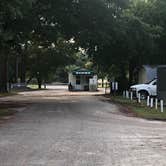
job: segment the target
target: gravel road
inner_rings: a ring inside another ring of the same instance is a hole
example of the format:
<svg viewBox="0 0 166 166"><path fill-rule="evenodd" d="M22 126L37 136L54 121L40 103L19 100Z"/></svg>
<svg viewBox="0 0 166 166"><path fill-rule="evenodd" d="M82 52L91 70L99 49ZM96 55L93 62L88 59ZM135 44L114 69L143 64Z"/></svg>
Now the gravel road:
<svg viewBox="0 0 166 166"><path fill-rule="evenodd" d="M95 93L81 93L77 92L69 93L65 89L57 88L59 89L30 92L23 92L16 96L1 98L0 101L14 101L21 102L25 101L29 103L26 108L19 109L19 111L14 118L0 126L0 166L154 166L166 166L166 122L150 121L132 117L128 117L118 111L117 106L108 102L107 100L100 96L95 96Z"/></svg>

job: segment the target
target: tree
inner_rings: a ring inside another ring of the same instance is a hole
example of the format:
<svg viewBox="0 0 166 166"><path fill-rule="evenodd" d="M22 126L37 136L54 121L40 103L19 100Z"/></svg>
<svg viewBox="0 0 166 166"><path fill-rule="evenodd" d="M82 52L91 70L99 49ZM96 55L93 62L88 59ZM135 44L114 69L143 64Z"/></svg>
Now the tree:
<svg viewBox="0 0 166 166"><path fill-rule="evenodd" d="M14 47L19 35L18 34L16 23L17 19L19 19L23 18L23 13L32 5L33 1L24 0L26 1L17 0L9 1L1 0L0 3L0 46L0 56L1 60L0 65L0 92L7 92L8 73L8 59L10 54Z"/></svg>
<svg viewBox="0 0 166 166"><path fill-rule="evenodd" d="M13 80L12 76L17 74L11 73L7 74L8 69L9 60L10 58L10 69L19 58L21 63L21 71L19 74L23 83L25 80L25 76L27 72L38 77L38 82L42 82L51 71L54 71L57 66L61 65L65 62L64 59L67 58L67 60L72 59L73 53L77 52L81 47L88 54L89 64L93 64L98 71L110 77L115 77L122 82L121 84L126 86L127 75L129 72L129 81L131 85L136 79L134 76L138 67L144 63L149 62L149 63L162 62L166 62L165 53L165 43L164 43L166 36L165 30L166 26L165 16L166 12L166 4L164 0L133 1L125 0L55 0L57 1L49 0L47 2L44 0L14 0L10 2L9 1L1 0L0 5L1 10L0 15L0 49L2 61L0 63L1 72L0 91L7 91L7 80ZM111 75L110 70L113 71ZM73 44L70 43L74 40Z"/></svg>
<svg viewBox="0 0 166 166"><path fill-rule="evenodd" d="M117 68L120 74L114 77L121 82L122 85L126 85L127 80L127 74L129 71L129 84L135 83L136 79L135 75L138 69L142 64L147 63L152 63L151 60L155 58L156 46L155 40L158 39L161 33L161 28L153 23L149 22L144 18L144 14L148 11L144 10L147 6L146 2L134 2L136 1L130 3L128 7L124 9L120 8L120 9L114 23L113 33L112 34L108 33L111 37L107 42L103 42L98 48L98 49L95 53L94 59L99 66L104 66L99 68L103 69L107 72L112 65ZM141 7L139 6L141 3ZM124 80L124 84L122 80Z"/></svg>
<svg viewBox="0 0 166 166"><path fill-rule="evenodd" d="M37 78L39 89L41 89L41 85L44 80L45 82L50 74L51 73L55 73L57 68L61 66L64 66L68 64L72 61L73 58L72 58L75 51L73 48L72 43L66 41L62 38L60 38L55 42L57 43L52 43L52 46L48 47L44 47L44 45L40 45L39 43L34 42L29 46L28 51L29 56L28 57L28 66L27 71L28 71L31 78L33 77Z"/></svg>

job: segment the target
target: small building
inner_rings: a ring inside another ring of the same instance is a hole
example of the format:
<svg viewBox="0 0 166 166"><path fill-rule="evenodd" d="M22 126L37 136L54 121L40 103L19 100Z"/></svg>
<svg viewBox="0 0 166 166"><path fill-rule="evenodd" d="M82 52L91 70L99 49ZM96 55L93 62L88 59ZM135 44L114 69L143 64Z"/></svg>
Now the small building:
<svg viewBox="0 0 166 166"><path fill-rule="evenodd" d="M84 91L96 91L97 89L97 76L94 72L87 69L78 69L73 71L68 74L69 86L69 90Z"/></svg>
<svg viewBox="0 0 166 166"><path fill-rule="evenodd" d="M157 93L158 99L160 99L164 100L165 103L166 101L166 76L165 78L166 74L166 65L160 65L159 67L158 65L157 72Z"/></svg>
<svg viewBox="0 0 166 166"><path fill-rule="evenodd" d="M138 83L141 83L139 84L144 83L145 83L150 81L154 79L155 78L157 78L157 66L145 65L143 65L140 69L138 75Z"/></svg>

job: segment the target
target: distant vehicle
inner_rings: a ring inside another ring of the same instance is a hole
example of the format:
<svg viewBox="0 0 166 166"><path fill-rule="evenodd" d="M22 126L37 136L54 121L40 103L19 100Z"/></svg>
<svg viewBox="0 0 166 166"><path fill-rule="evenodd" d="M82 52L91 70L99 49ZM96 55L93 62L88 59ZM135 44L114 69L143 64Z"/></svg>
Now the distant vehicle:
<svg viewBox="0 0 166 166"><path fill-rule="evenodd" d="M25 83L13 83L15 84L11 84L11 88L13 89L26 88L27 86L27 84Z"/></svg>
<svg viewBox="0 0 166 166"><path fill-rule="evenodd" d="M142 100L146 99L148 95L149 96L157 96L157 79L153 79L153 80L147 83L143 84L137 84L130 87L130 91L132 91L134 96L137 97L138 97L139 92L140 94L140 96Z"/></svg>

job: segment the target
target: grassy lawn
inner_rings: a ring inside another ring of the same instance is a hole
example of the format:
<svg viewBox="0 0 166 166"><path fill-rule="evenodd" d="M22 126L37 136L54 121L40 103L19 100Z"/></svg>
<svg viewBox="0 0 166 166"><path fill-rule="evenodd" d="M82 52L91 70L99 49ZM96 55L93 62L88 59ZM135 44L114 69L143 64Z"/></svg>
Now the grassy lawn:
<svg viewBox="0 0 166 166"><path fill-rule="evenodd" d="M166 108L164 108L164 113L160 112L160 109L158 105L158 110L154 109L156 108L151 108L146 106L146 101L142 101L141 103L137 103L137 101L135 100L131 101L130 99L126 99L120 96L115 96L111 97L111 99L112 101L125 107L137 116L140 117L147 119L154 120L166 120Z"/></svg>
<svg viewBox="0 0 166 166"><path fill-rule="evenodd" d="M14 92L4 93L0 93L0 97L3 97L15 95L18 93L16 92L12 91Z"/></svg>
<svg viewBox="0 0 166 166"><path fill-rule="evenodd" d="M38 87L38 85L36 84L28 84L27 87L33 90L39 90ZM40 90L45 90L44 85L42 85Z"/></svg>
<svg viewBox="0 0 166 166"><path fill-rule="evenodd" d="M12 116L15 112L15 111L8 109L0 109L0 119L3 118L10 116Z"/></svg>
<svg viewBox="0 0 166 166"><path fill-rule="evenodd" d="M26 86L32 89L38 89L38 85L36 84L28 84L28 86Z"/></svg>

